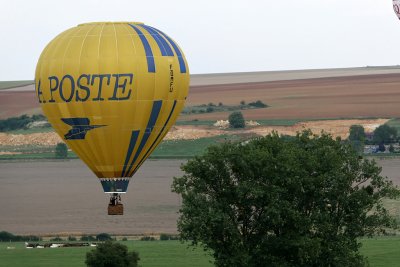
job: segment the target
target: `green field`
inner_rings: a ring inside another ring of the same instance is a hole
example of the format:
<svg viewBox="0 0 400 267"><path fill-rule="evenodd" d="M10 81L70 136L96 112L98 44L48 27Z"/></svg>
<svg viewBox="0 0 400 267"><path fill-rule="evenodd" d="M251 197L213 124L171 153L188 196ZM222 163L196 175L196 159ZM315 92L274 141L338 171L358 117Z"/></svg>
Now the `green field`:
<svg viewBox="0 0 400 267"><path fill-rule="evenodd" d="M16 243L0 243L0 267L55 267L71 267L86 266L84 263L86 252L94 248L91 247L77 248L66 248L26 249L23 243L20 242ZM122 243L128 246L129 250L134 250L138 252L141 259L139 263L143 267L183 267L192 266L205 267L214 266L210 263L211 257L207 256L204 251L200 248L194 250L186 245L176 241L127 241ZM16 248L7 250L7 246Z"/></svg>
<svg viewBox="0 0 400 267"><path fill-rule="evenodd" d="M400 266L400 237L388 237L384 238L364 239L362 240L363 246L361 249L363 255L367 256L371 267L395 267Z"/></svg>
<svg viewBox="0 0 400 267"><path fill-rule="evenodd" d="M162 142L151 155L150 158L155 159L172 159L191 158L204 152L209 145L216 144L230 140L239 140L244 137L233 135L221 135L216 137L203 138L192 140L167 140ZM14 160L37 159L54 159L55 155L54 151L55 147L31 145L32 146L16 146L18 147L4 146L0 146L0 151L20 152L23 154L5 155L0 155L0 160ZM68 159L78 158L74 152L68 151Z"/></svg>
<svg viewBox="0 0 400 267"><path fill-rule="evenodd" d="M167 140L162 142L154 151L149 158L190 158L203 153L208 146L224 142L229 140L233 141L236 140L240 140L241 137L234 135L221 135L217 136L192 140Z"/></svg>
<svg viewBox="0 0 400 267"><path fill-rule="evenodd" d="M3 89L7 89L15 87L23 86L32 84L35 82L32 80L22 80L18 81L0 81L0 90Z"/></svg>
<svg viewBox="0 0 400 267"><path fill-rule="evenodd" d="M212 257L208 255L200 248L193 249L186 244L183 244L178 241L127 241L122 243L128 246L129 249L139 252L140 259L140 266L145 267L185 267L189 266L198 267L210 267L214 265L211 263ZM23 243L6 243L0 243L0 267L54 267L52 266L66 267L85 266L84 262L86 252L94 248L88 247L82 248L26 249ZM400 258L400 237L380 237L371 239L362 239L363 246L361 250L363 255L367 256L371 267L394 267L399 266ZM15 249L7 249L7 247L15 247Z"/></svg>

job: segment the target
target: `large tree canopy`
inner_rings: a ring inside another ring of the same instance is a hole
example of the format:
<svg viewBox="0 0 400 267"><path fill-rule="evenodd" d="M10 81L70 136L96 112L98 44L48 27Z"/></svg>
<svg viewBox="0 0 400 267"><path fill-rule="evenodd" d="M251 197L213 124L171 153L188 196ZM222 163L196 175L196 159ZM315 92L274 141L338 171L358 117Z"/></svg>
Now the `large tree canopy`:
<svg viewBox="0 0 400 267"><path fill-rule="evenodd" d="M387 144L395 142L397 139L397 129L386 124L383 124L376 128L374 132L373 141L377 144Z"/></svg>
<svg viewBox="0 0 400 267"><path fill-rule="evenodd" d="M228 143L208 148L206 153L187 162L182 168L185 173L182 177L174 177L173 190L182 196L182 204L178 226L182 239L192 241L193 245L200 243L213 253L216 266L364 266L365 260L358 252L360 245L357 238L374 234L394 225L394 221L382 204L382 198L397 198L398 191L387 178L380 176L381 168L373 161L360 159L350 146L325 134L317 136L305 130L294 138L281 138L276 133L244 143Z"/></svg>

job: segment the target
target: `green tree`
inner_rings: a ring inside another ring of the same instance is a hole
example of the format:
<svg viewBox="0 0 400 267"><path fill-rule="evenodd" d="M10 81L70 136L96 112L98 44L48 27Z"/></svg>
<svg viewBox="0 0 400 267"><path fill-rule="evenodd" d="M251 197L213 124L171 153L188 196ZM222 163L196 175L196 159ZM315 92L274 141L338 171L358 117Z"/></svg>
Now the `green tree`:
<svg viewBox="0 0 400 267"><path fill-rule="evenodd" d="M388 125L384 124L376 128L374 132L373 141L376 144L385 143L383 144L388 144L396 141L397 137L397 129Z"/></svg>
<svg viewBox="0 0 400 267"><path fill-rule="evenodd" d="M304 131L292 139L282 138L276 133L245 143L228 143L209 147L205 154L188 161L181 169L186 173L181 177L174 177L173 191L182 196L182 205L178 222L178 229L183 240L191 241L193 245L201 244L213 254L216 266L233 266L238 267L273 266L364 266L366 260L359 252L360 244L358 237L374 235L396 225L395 221L382 204L382 198L395 198L400 194L390 181L380 175L381 169L375 162L359 158L351 146L345 144L339 139L333 140L330 135L315 136L309 131Z"/></svg>
<svg viewBox="0 0 400 267"><path fill-rule="evenodd" d="M365 142L365 131L363 126L361 125L352 125L349 130L349 138L348 138L351 144L356 151L360 153L363 153Z"/></svg>
<svg viewBox="0 0 400 267"><path fill-rule="evenodd" d="M77 241L77 238L73 236L68 236L67 240L70 241Z"/></svg>
<svg viewBox="0 0 400 267"><path fill-rule="evenodd" d="M67 158L68 150L67 145L64 143L58 143L56 146L55 153L55 157L58 158Z"/></svg>
<svg viewBox="0 0 400 267"><path fill-rule="evenodd" d="M97 235L96 236L96 240L101 241L113 240L112 239L112 237L107 233L101 233Z"/></svg>
<svg viewBox="0 0 400 267"><path fill-rule="evenodd" d="M241 112L239 111L237 111L230 114L228 120L231 128L244 128L245 126L245 121L243 116Z"/></svg>
<svg viewBox="0 0 400 267"><path fill-rule="evenodd" d="M137 252L133 251L129 252L127 246L117 243L110 241L106 241L106 242L98 245L94 250L87 252L85 264L89 267L137 267L140 259Z"/></svg>
<svg viewBox="0 0 400 267"><path fill-rule="evenodd" d="M363 126L361 125L351 125L350 129L349 130L349 140L352 141L359 141L364 142L365 140L365 131Z"/></svg>

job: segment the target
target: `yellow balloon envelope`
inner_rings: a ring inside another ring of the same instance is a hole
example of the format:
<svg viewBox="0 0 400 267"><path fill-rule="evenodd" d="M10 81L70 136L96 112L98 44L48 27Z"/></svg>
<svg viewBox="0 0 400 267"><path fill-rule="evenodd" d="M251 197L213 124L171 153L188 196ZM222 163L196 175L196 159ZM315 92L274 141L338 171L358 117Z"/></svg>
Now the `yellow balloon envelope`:
<svg viewBox="0 0 400 267"><path fill-rule="evenodd" d="M121 193L126 192L129 180L161 141L175 121L183 107L188 93L189 81L189 69L182 51L173 40L160 30L141 23L129 22L103 22L81 24L62 33L50 42L41 54L36 70L35 81L37 96L44 113L55 130L96 175L100 179L105 193Z"/></svg>

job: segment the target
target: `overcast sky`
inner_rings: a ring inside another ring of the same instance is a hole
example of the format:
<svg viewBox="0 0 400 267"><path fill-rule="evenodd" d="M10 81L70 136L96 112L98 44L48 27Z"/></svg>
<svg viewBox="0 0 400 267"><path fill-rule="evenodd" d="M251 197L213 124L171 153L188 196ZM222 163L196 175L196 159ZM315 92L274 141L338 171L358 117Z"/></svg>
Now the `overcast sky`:
<svg viewBox="0 0 400 267"><path fill-rule="evenodd" d="M400 64L400 22L393 12L391 0L298 0L294 1L278 0L203 0L199 1L187 0L116 0L110 1L96 0L0 0L1 7L0 26L1 39L0 60L0 80L33 79L37 61L41 52L48 42L61 32L83 22L100 21L140 21L164 31L180 45L184 52L188 61L191 73L208 73L262 71L320 68L356 67Z"/></svg>

